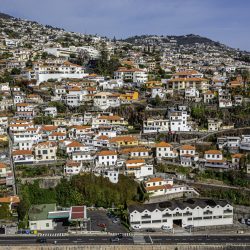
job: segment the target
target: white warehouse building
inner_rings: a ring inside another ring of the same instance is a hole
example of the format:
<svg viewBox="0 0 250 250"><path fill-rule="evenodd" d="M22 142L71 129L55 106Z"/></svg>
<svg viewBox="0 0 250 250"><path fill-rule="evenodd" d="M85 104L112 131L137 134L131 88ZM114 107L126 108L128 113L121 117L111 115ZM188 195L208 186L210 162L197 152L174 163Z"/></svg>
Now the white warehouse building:
<svg viewBox="0 0 250 250"><path fill-rule="evenodd" d="M147 204L139 205L132 205L128 207L130 223L131 227L140 228L161 228L163 225L171 229L177 226L182 227L190 226L197 227L227 225L233 224L233 209L232 205L225 200L204 199L196 198L192 198L184 200L183 199L168 201L160 203Z"/></svg>

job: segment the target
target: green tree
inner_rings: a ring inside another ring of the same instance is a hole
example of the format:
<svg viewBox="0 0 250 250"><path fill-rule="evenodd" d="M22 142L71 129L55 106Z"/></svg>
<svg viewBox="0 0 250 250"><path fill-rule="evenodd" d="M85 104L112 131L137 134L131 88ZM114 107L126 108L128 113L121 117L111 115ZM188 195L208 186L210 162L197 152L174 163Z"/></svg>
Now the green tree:
<svg viewBox="0 0 250 250"><path fill-rule="evenodd" d="M21 71L22 70L18 68L14 68L11 70L11 74L14 75L20 75Z"/></svg>
<svg viewBox="0 0 250 250"><path fill-rule="evenodd" d="M0 220L9 219L11 218L11 215L8 204L1 204L0 207Z"/></svg>

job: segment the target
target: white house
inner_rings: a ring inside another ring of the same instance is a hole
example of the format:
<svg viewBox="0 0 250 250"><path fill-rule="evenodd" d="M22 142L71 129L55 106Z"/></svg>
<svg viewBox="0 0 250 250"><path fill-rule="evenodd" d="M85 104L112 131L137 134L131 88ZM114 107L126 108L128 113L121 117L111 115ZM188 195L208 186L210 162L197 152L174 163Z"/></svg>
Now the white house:
<svg viewBox="0 0 250 250"><path fill-rule="evenodd" d="M226 168L229 166L226 163L226 162L223 157L222 152L219 150L207 150L209 151L205 151L204 157L206 161L205 163L205 167L220 168Z"/></svg>
<svg viewBox="0 0 250 250"><path fill-rule="evenodd" d="M161 142L155 145L156 147L156 158L160 159L163 158L170 159L174 159L178 157L178 152L175 150L174 150L172 145L168 143L164 142Z"/></svg>
<svg viewBox="0 0 250 250"><path fill-rule="evenodd" d="M33 163L34 161L34 156L32 151L30 150L16 150L12 152L12 157L14 162L17 163L23 163L21 164L29 163Z"/></svg>
<svg viewBox="0 0 250 250"><path fill-rule="evenodd" d="M183 111L170 110L168 114L169 118L170 128L171 131L176 131L174 132L181 131L191 131L192 129L188 122L188 118L190 117L187 112L182 110Z"/></svg>
<svg viewBox="0 0 250 250"><path fill-rule="evenodd" d="M98 166L115 166L117 161L117 152L115 151L107 150L103 150L97 153L97 162L96 162Z"/></svg>
<svg viewBox="0 0 250 250"><path fill-rule="evenodd" d="M80 173L81 169L82 168L80 163L79 162L71 161L73 160L68 160L65 165L64 167L64 171L65 175L75 175Z"/></svg>
<svg viewBox="0 0 250 250"><path fill-rule="evenodd" d="M29 210L28 214L29 218L29 226L30 230L36 230L38 231L43 230L41 231L48 230L52 230L54 229L56 225L53 221L53 220L48 218L49 214L49 212L52 212L56 210L56 204L42 204L40 205L32 205Z"/></svg>
<svg viewBox="0 0 250 250"><path fill-rule="evenodd" d="M109 179L110 182L114 183L118 183L119 179L119 171L113 170L106 170L103 172L103 176Z"/></svg>
<svg viewBox="0 0 250 250"><path fill-rule="evenodd" d="M146 164L144 159L131 159L126 161L126 173L127 175L131 175L138 179L141 179L145 177L150 176L154 174L154 170L153 165L148 165Z"/></svg>
<svg viewBox="0 0 250 250"><path fill-rule="evenodd" d="M181 164L183 166L192 166L194 162L198 161L199 157L198 158L198 154L196 154L196 150L194 146L188 145L184 145L182 146L181 146L179 151Z"/></svg>

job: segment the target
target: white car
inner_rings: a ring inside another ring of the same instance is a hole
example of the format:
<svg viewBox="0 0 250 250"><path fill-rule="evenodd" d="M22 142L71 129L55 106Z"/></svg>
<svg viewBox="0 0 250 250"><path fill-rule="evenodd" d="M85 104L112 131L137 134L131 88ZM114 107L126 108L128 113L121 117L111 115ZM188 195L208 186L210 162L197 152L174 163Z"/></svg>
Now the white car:
<svg viewBox="0 0 250 250"><path fill-rule="evenodd" d="M132 228L135 229L141 229L141 225L140 224L138 225L133 225Z"/></svg>
<svg viewBox="0 0 250 250"><path fill-rule="evenodd" d="M171 227L167 225L164 225L160 228L163 230L171 230Z"/></svg>

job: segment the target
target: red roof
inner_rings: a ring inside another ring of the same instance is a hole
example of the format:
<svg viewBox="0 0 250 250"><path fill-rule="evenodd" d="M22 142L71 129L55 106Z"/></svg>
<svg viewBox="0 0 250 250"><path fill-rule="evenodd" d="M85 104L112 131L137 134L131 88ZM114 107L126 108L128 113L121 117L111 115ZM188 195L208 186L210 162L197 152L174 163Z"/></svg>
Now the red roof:
<svg viewBox="0 0 250 250"><path fill-rule="evenodd" d="M71 211L70 218L73 219L84 219L85 215L84 214L84 206L73 206L72 208L71 206Z"/></svg>

